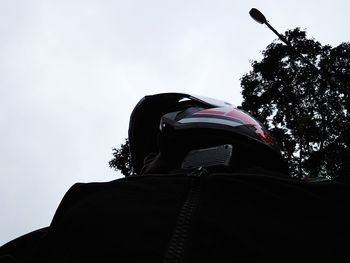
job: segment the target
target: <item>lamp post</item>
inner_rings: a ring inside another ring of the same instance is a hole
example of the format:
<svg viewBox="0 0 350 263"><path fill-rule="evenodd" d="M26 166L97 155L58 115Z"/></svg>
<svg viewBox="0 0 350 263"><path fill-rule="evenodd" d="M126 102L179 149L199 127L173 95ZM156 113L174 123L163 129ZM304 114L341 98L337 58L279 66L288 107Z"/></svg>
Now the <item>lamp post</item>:
<svg viewBox="0 0 350 263"><path fill-rule="evenodd" d="M252 18L257 22L261 24L265 24L269 29L277 35L279 39L285 43L286 45L291 46L291 43L287 40L276 30L271 26L265 17L258 9L254 8L252 8L249 13Z"/></svg>
<svg viewBox="0 0 350 263"><path fill-rule="evenodd" d="M294 51L304 62L310 66L320 74L320 75L324 75L322 71L319 69L307 59L297 50L295 49L287 39L271 26L265 17L258 9L254 8L252 8L249 12L250 16L257 22L260 24L264 24L273 32L278 36L278 38ZM328 78L326 79L330 82L331 82Z"/></svg>

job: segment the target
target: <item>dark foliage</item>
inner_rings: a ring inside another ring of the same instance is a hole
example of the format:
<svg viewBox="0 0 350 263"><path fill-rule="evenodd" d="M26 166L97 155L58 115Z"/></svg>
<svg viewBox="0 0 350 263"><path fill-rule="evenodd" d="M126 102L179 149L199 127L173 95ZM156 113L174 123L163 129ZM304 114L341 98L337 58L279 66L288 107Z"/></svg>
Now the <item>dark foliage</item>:
<svg viewBox="0 0 350 263"><path fill-rule="evenodd" d="M113 159L109 161L109 166L117 171L119 170L124 176L127 176L134 175L131 165L131 159L129 151L129 144L128 139L125 139L125 142L121 145L119 149L113 148L113 154L114 158Z"/></svg>
<svg viewBox="0 0 350 263"><path fill-rule="evenodd" d="M334 48L328 45L322 46L318 41L306 38L306 32L297 28L286 32L285 36L300 53L319 69L318 70L304 62L290 47L274 41L262 52L263 56L262 61L252 61L252 71L242 77L241 82L243 99L242 108L249 112L270 129L272 133L276 138L288 163L293 176L302 177L337 177L341 178L350 175L350 117L349 113L350 107L350 92L349 88L350 78L350 43L343 43Z"/></svg>

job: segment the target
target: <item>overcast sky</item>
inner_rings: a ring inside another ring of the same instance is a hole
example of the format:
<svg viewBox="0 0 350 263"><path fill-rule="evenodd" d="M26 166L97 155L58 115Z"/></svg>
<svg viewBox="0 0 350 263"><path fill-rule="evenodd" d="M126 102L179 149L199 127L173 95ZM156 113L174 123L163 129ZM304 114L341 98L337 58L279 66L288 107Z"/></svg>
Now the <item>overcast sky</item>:
<svg viewBox="0 0 350 263"><path fill-rule="evenodd" d="M323 44L337 45L349 41L349 18L350 2L346 0L295 0L291 1L269 0L260 1L206 0L131 0L127 1L87 0L42 0L0 0L0 245L30 231L49 225L53 215L61 199L70 186L76 182L109 181L121 176L108 167L108 162L112 157L112 148L119 146L127 135L129 116L135 104L144 95L170 91L185 92L226 100L236 105L241 104L240 81L241 76L250 70L250 60L261 58L261 51L277 37L264 26L253 21L247 12L253 7L260 9L275 28L281 32L298 26Z"/></svg>

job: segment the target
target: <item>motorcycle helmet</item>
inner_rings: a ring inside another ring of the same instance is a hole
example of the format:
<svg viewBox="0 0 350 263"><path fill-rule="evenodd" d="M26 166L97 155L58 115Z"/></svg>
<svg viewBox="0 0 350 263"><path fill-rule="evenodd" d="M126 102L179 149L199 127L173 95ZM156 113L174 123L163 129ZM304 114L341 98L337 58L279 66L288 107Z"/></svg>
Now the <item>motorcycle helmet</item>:
<svg viewBox="0 0 350 263"><path fill-rule="evenodd" d="M164 93L143 97L134 109L130 117L129 134L130 153L133 170L136 174L140 173L146 157L150 154L173 152L181 159L189 150L227 143L233 144L238 149L236 161L236 166L247 166L258 163L273 170L282 171L284 167L280 150L275 140L261 124L246 112L241 110L226 102L209 98L182 93Z"/></svg>

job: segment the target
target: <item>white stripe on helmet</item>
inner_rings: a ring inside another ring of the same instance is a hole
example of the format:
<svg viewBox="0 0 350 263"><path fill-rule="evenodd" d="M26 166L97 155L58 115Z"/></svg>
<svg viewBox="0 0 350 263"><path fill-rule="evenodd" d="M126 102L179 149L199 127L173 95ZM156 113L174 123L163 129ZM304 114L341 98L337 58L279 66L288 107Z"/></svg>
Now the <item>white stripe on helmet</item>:
<svg viewBox="0 0 350 263"><path fill-rule="evenodd" d="M208 123L225 125L235 127L242 125L243 125L242 123L231 120L209 118L185 118L178 121L178 122L182 124L195 123Z"/></svg>

